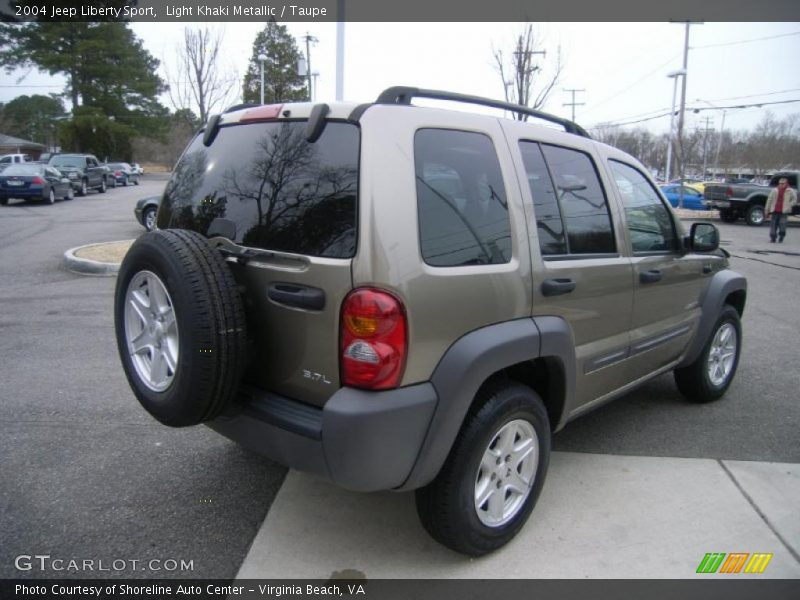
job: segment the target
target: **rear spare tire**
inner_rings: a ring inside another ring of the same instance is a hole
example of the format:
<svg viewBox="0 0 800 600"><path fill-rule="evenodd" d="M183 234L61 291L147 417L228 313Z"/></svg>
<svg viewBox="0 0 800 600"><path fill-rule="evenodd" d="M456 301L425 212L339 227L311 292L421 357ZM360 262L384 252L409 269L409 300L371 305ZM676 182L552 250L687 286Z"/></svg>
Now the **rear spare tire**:
<svg viewBox="0 0 800 600"><path fill-rule="evenodd" d="M141 235L131 247L121 264L115 292L115 325L118 349L123 367L134 394L145 409L160 422L172 426L188 426L211 420L220 414L234 399L246 359L246 327L242 300L231 272L220 253L211 247L203 236L187 230L159 230Z"/></svg>

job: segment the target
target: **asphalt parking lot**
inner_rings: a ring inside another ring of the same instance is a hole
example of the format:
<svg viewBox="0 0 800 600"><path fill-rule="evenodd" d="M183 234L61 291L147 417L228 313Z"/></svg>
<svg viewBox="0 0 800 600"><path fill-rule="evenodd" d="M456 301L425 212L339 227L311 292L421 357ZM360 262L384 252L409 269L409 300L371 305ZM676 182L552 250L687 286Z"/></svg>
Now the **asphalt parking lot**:
<svg viewBox="0 0 800 600"><path fill-rule="evenodd" d="M122 188L49 206L30 203L0 207L0 430L0 577L104 576L229 578L235 575L284 478L285 470L236 446L203 427L171 430L153 421L136 403L119 365L114 338L112 307L114 278L80 276L65 270L60 263L65 250L82 244L135 238L145 230L132 219L136 199L160 192L165 180L146 176L141 186ZM783 245L769 244L767 229L718 223L734 269L749 277L749 296L743 324L745 340L738 374L724 401L699 407L682 401L669 374L661 377L632 393L570 424L554 438L556 450L584 453L800 463L800 406L797 402L797 361L800 331L795 298L800 288L800 227L793 225ZM35 554L65 559L125 561L124 568L98 573L18 571L15 557ZM192 561L192 569L167 570L169 560Z"/></svg>

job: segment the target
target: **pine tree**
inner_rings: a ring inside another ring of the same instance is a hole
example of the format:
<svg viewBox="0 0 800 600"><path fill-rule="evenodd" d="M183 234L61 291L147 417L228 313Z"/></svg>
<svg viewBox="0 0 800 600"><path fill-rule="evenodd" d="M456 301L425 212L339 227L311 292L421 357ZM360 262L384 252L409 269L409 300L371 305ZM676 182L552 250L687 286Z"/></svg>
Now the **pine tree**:
<svg viewBox="0 0 800 600"><path fill-rule="evenodd" d="M4 25L0 38L4 42L0 55L0 61L8 72L16 68L35 67L52 75L61 74L67 77L66 96L71 99L73 112L79 105L96 108L120 122L140 123L141 116L162 116L165 110L156 99L164 89L164 83L156 73L159 63L146 49L125 23L37 22L33 23Z"/></svg>
<svg viewBox="0 0 800 600"><path fill-rule="evenodd" d="M257 35L253 45L253 50L244 79L243 94L243 102L260 103L260 63L257 57L262 54L267 57L264 63L264 102L268 104L275 103L307 100L308 96L305 78L297 72L298 61L301 56L294 39L284 26L270 20L264 29Z"/></svg>
<svg viewBox="0 0 800 600"><path fill-rule="evenodd" d="M72 101L72 121L60 123L60 136L65 149L94 152L101 156L129 156L133 135L160 135L166 126L168 111L158 102L158 96L166 87L156 72L159 64L124 22L34 22L22 24L4 24L0 30L0 61L9 73L16 68L35 67L52 75L60 74L68 78L64 95Z"/></svg>

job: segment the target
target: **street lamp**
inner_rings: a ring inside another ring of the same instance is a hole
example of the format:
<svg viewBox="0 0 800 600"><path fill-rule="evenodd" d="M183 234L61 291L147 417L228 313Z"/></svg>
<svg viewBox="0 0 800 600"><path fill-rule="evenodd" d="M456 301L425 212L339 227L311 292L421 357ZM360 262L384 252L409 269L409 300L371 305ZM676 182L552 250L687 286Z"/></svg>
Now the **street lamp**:
<svg viewBox="0 0 800 600"><path fill-rule="evenodd" d="M264 63L267 59L266 54L260 53L257 58L260 64L260 104L263 105L264 103Z"/></svg>
<svg viewBox="0 0 800 600"><path fill-rule="evenodd" d="M674 140L674 127L675 107L677 92L677 85L678 77L686 75L686 69L678 69L667 74L667 77L673 79L673 91L670 118L669 134L668 139L669 140L667 154L665 172L665 179L668 183L671 177L671 165L672 151Z"/></svg>

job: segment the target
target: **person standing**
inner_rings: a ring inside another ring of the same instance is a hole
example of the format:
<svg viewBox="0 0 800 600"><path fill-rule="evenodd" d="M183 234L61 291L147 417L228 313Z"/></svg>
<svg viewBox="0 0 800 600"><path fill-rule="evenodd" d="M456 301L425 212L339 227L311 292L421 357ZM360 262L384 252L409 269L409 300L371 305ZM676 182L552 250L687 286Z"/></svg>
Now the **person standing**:
<svg viewBox="0 0 800 600"><path fill-rule="evenodd" d="M777 187L772 189L769 194L765 209L768 219L771 215L770 228L770 240L773 244L778 236L778 242L783 242L786 234L786 229L788 217L792 212L792 208L797 202L797 192L789 186L787 177L780 177Z"/></svg>

